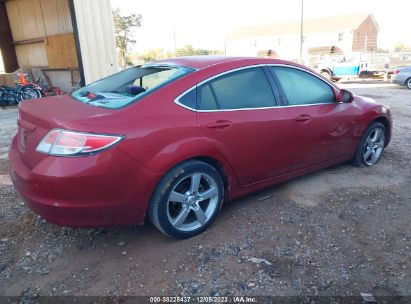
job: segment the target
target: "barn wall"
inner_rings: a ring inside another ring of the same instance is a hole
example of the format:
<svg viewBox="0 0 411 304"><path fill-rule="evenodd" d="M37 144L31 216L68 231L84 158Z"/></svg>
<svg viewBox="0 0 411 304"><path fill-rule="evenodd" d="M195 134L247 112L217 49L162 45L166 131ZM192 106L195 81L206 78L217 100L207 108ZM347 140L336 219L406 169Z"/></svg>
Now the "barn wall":
<svg viewBox="0 0 411 304"><path fill-rule="evenodd" d="M66 71L64 77L75 71L81 75L82 83L88 83L111 74L117 72L117 61L112 14L111 0L7 0L5 4L12 37L11 48L17 59L18 66L26 68L42 68L50 72L54 78L65 72L52 73L49 71ZM99 16L93 19L89 16Z"/></svg>
<svg viewBox="0 0 411 304"><path fill-rule="evenodd" d="M0 1L0 72L10 72L15 71L18 67L17 59L14 48L13 44L13 40L6 10L5 3Z"/></svg>
<svg viewBox="0 0 411 304"><path fill-rule="evenodd" d="M7 13L15 47L18 63L20 66L43 67L50 66L47 59L46 44L45 37L70 33L73 31L69 9L68 0L11 0L6 2Z"/></svg>
<svg viewBox="0 0 411 304"><path fill-rule="evenodd" d="M352 51L357 52L364 51L368 51L372 52L377 50L378 34L378 28L371 16L368 16L361 24L353 33Z"/></svg>
<svg viewBox="0 0 411 304"><path fill-rule="evenodd" d="M69 9L68 0L41 0L40 2L43 13L45 25L45 30L46 36L50 36L68 33L72 33L73 31L70 13Z"/></svg>
<svg viewBox="0 0 411 304"><path fill-rule="evenodd" d="M117 70L116 53L112 15L111 0L73 0L74 4L81 55L85 80L86 84L116 72ZM98 16L98 18L90 18L90 16Z"/></svg>
<svg viewBox="0 0 411 304"><path fill-rule="evenodd" d="M19 66L24 67L44 67L48 66L48 62L45 50L45 46L43 42L33 43L22 45L16 45L15 48Z"/></svg>

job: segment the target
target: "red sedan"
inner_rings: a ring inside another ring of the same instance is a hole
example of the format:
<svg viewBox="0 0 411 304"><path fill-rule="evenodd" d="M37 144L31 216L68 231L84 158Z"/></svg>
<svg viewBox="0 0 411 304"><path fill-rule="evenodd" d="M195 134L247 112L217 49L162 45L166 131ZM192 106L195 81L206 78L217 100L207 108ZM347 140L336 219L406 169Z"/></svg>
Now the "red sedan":
<svg viewBox="0 0 411 304"><path fill-rule="evenodd" d="M356 166L370 166L378 162L391 137L392 121L389 108L370 99L352 95L349 91L340 89L308 68L291 62L259 58L215 57L209 56L171 59L131 68L81 88L70 95L58 96L25 102L19 105L18 133L14 138L9 156L11 176L15 186L32 210L52 223L70 226L92 226L142 223L147 215L155 226L165 234L177 238L191 237L207 229L214 220L224 201L232 200L250 192L329 166L351 160Z"/></svg>

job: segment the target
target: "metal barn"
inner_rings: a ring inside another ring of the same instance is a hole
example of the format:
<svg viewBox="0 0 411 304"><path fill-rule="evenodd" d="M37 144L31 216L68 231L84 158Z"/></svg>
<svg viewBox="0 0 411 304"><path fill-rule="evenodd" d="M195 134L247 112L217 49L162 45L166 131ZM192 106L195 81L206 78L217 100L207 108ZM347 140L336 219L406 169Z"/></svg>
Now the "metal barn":
<svg viewBox="0 0 411 304"><path fill-rule="evenodd" d="M41 71L53 86L58 86L65 91L69 91L77 86L86 84L113 73L117 71L117 64L111 4L111 0L0 0L0 81L10 85L11 80L6 77L8 73L14 73L19 67L26 71Z"/></svg>

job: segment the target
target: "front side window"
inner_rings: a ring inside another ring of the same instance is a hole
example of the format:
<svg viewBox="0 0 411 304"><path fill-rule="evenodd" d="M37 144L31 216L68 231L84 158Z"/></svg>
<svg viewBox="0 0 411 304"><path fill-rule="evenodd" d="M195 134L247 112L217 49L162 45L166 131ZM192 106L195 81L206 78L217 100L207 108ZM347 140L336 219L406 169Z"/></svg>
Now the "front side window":
<svg viewBox="0 0 411 304"><path fill-rule="evenodd" d="M274 96L269 82L262 68L251 68L230 73L211 80L204 84L198 87L198 106L200 110L217 110L234 109L255 108L270 107L274 106L275 102Z"/></svg>
<svg viewBox="0 0 411 304"><path fill-rule="evenodd" d="M90 84L72 93L71 96L78 101L96 106L114 109L126 106L138 100L159 88L175 80L184 76L193 71L191 68L163 66L140 66L125 70Z"/></svg>
<svg viewBox="0 0 411 304"><path fill-rule="evenodd" d="M335 101L335 96L332 87L324 81L313 75L304 71L295 68L279 67L270 67L278 79L283 89L289 104L290 105L300 105L315 104L334 103Z"/></svg>

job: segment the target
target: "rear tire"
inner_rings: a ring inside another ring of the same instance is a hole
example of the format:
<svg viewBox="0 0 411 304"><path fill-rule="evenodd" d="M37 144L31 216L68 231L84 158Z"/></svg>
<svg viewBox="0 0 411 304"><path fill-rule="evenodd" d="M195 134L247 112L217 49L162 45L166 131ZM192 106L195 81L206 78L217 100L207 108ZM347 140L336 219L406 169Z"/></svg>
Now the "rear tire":
<svg viewBox="0 0 411 304"><path fill-rule="evenodd" d="M20 101L32 99L37 99L42 97L42 93L37 89L33 88L23 88L21 92L21 97Z"/></svg>
<svg viewBox="0 0 411 304"><path fill-rule="evenodd" d="M154 192L149 206L148 215L152 223L162 232L166 235L178 239L183 239L192 237L204 231L209 227L216 217L221 208L224 195L224 187L222 179L217 170L209 164L195 160L190 160L177 165L164 175L158 184Z"/></svg>
<svg viewBox="0 0 411 304"><path fill-rule="evenodd" d="M406 87L411 90L411 77L407 79L405 83Z"/></svg>
<svg viewBox="0 0 411 304"><path fill-rule="evenodd" d="M358 167L367 166L371 166L377 163L380 159L384 149L386 140L386 129L383 124L377 122L373 122L368 126L363 135L352 160L352 164Z"/></svg>

